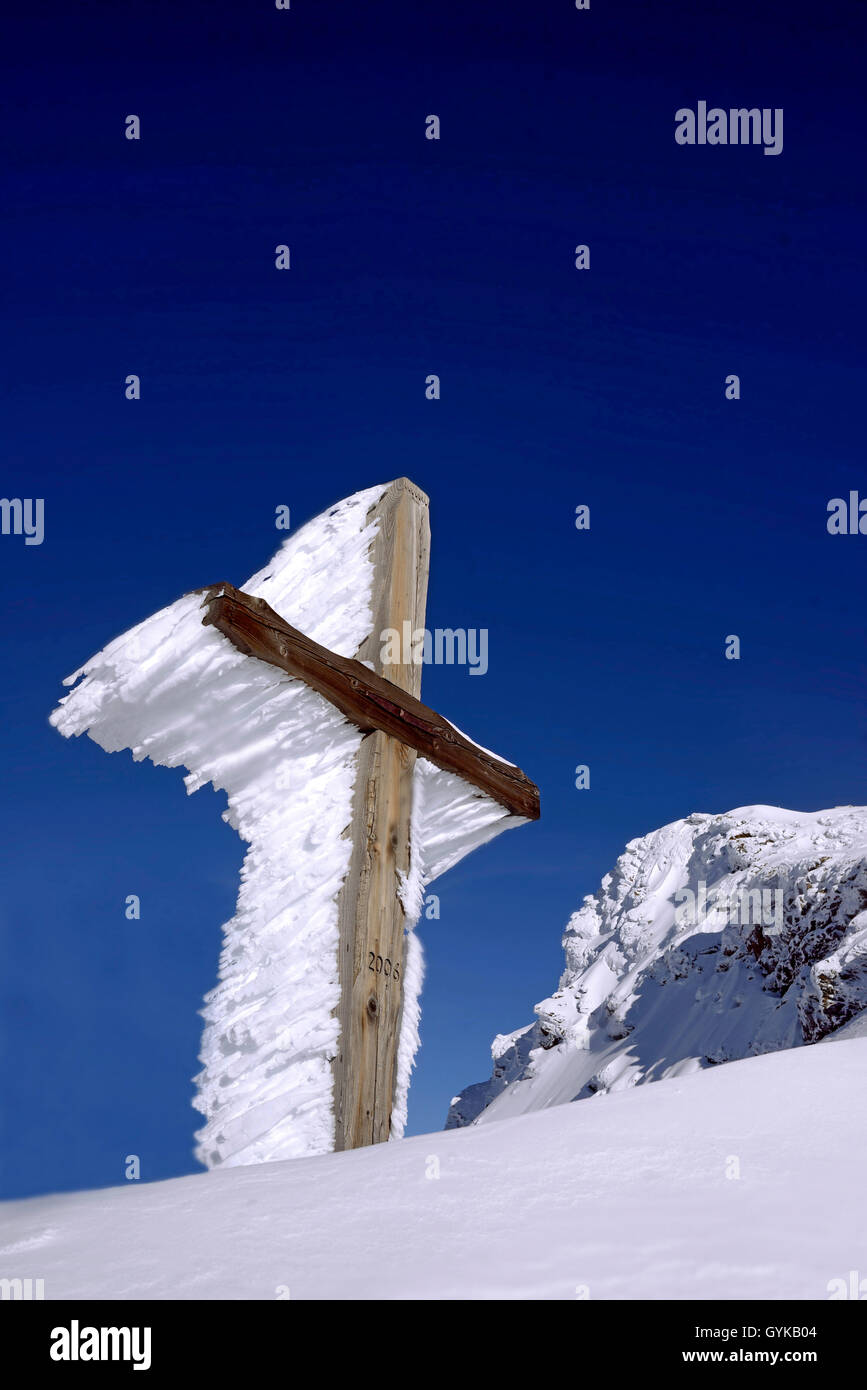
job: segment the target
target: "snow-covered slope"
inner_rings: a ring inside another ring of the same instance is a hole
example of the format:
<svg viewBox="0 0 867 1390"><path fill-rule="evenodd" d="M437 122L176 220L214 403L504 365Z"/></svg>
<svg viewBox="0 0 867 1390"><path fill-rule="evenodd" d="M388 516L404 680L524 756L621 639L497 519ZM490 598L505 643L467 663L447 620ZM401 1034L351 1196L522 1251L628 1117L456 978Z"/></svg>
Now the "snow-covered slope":
<svg viewBox="0 0 867 1390"><path fill-rule="evenodd" d="M210 782L229 796L225 818L248 844L235 916L225 925L218 984L207 996L196 1107L206 1116L196 1155L207 1165L257 1162L327 1152L335 1142L332 1062L338 1046L338 895L350 861L352 808L361 733L318 693L274 667L244 655L213 626L204 627L201 595L191 592L116 639L64 682L73 687L50 718L64 736L87 734L108 752L131 748L134 759L185 769L188 793ZM378 485L347 498L291 535L268 565L242 585L315 641L344 656L354 656L372 634L373 539L379 522L371 513L387 488ZM499 831L522 822L474 788L420 758L415 765L412 855L404 896L408 932L392 1132L399 1137L406 1117L406 1098L418 1037L422 952L413 934L426 884Z"/></svg>
<svg viewBox="0 0 867 1390"><path fill-rule="evenodd" d="M848 1284L851 1270L864 1271L863 1175L867 1113L861 1101L867 1082L867 1038L775 1054L504 1122L311 1159L222 1170L173 1181L25 1201L0 1207L0 1277L44 1279L45 1298L298 1299L827 1299L834 1279Z"/></svg>
<svg viewBox="0 0 867 1390"><path fill-rule="evenodd" d="M446 1127L488 1122L737 1059L820 1040L867 1008L867 808L843 807L811 814L753 805L721 815L695 814L630 843L600 887L569 920L563 941L567 964L556 993L536 1006L537 1022L493 1040L493 1077L467 1089L453 1101Z"/></svg>

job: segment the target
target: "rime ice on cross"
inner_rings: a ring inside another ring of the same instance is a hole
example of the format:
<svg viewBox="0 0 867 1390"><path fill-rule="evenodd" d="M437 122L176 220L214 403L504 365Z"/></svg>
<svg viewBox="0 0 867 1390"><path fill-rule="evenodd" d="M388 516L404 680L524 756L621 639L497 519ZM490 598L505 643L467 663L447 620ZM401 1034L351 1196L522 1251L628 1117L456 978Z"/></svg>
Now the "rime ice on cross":
<svg viewBox="0 0 867 1390"><path fill-rule="evenodd" d="M419 701L421 665L385 663L380 633L424 626L429 546L428 498L406 478L347 499L297 532L242 591L223 583L187 595L118 639L68 680L76 685L51 718L65 736L86 731L108 751L131 747L135 758L188 768L189 791L209 781L229 792L228 820L248 843L236 915L227 925L218 986L207 996L198 1107L207 1116L197 1153L205 1164L250 1162L363 1146L402 1133L410 1069L416 1045L421 964L412 936L426 884L500 830L539 816L538 791L520 770L482 749Z"/></svg>

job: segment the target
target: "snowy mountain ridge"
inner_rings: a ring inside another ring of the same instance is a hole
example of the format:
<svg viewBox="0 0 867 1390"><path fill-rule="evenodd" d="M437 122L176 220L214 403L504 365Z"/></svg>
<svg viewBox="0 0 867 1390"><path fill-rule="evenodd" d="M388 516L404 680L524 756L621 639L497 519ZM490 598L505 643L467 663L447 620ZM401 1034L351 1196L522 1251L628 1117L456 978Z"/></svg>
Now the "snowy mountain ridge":
<svg viewBox="0 0 867 1390"><path fill-rule="evenodd" d="M447 1129L509 1117L750 1056L819 1041L867 1009L867 808L846 806L811 814L753 805L719 815L697 813L630 842L613 870L570 920L564 933L565 969L555 994L536 1005L537 1021L493 1040L491 1079L468 1087L451 1103Z"/></svg>

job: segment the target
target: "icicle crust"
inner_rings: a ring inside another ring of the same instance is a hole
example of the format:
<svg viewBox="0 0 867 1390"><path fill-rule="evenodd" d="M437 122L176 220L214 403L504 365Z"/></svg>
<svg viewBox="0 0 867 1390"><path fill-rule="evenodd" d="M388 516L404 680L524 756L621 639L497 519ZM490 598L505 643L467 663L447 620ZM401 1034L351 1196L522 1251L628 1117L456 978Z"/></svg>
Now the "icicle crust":
<svg viewBox="0 0 867 1390"><path fill-rule="evenodd" d="M422 948L413 931L421 915L427 886L475 849L507 829L525 822L453 774L440 769L425 759L418 758L414 770L410 873L402 886L402 901L406 918L408 937L404 976L403 1012L396 1067L395 1094L391 1125L392 1137L403 1137L407 1116L408 1093L419 1042L420 999L424 969Z"/></svg>
<svg viewBox="0 0 867 1390"><path fill-rule="evenodd" d="M65 682L73 687L50 719L65 737L86 733L108 752L129 748L135 760L185 769L188 793L209 783L229 796L225 818L247 844L235 914L225 926L217 986L207 994L195 1105L205 1117L196 1153L205 1166L231 1165L324 1153L334 1147L333 1062L338 1042L338 895L348 869L353 840L344 833L351 820L360 732L323 698L279 669L244 656L213 627L203 627L201 598L191 593L110 643ZM373 625L370 511L386 489L376 486L343 501L287 539L272 561L241 587L265 600L303 633L341 655L355 656ZM427 885L471 850L520 820L457 777L419 758L415 764L411 867L402 889L408 939L392 1126L395 1138L405 1129L408 1086L419 1038L423 953L413 933Z"/></svg>
<svg viewBox="0 0 867 1390"><path fill-rule="evenodd" d="M228 793L227 820L247 843L235 916L225 925L217 986L207 995L196 1106L206 1118L196 1154L208 1167L322 1153L333 1148L334 1130L331 1062L337 1046L337 896L348 867L352 841L342 835L351 818L357 753L362 735L316 693L274 668L248 659L212 628L202 626L201 600L189 594L111 643L66 682L79 682L51 717L64 736L87 733L108 752L131 748L134 759L189 769L185 781L189 793L208 783ZM374 528L366 526L366 514L385 489L377 487L351 497L298 531L243 588L265 598L311 637L344 655L353 655L370 630L372 568L367 557Z"/></svg>

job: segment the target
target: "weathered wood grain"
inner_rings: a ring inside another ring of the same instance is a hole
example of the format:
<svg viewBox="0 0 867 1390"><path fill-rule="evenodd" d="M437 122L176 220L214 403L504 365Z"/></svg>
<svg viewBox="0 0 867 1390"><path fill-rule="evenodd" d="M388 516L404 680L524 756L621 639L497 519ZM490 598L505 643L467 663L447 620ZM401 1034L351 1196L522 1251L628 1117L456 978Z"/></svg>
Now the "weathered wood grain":
<svg viewBox="0 0 867 1390"><path fill-rule="evenodd" d="M351 830L353 845L350 867L338 903L341 996L338 1014L340 1025L339 1051L334 1063L335 1146L338 1151L385 1141L389 1138L403 1005L405 917L400 898L400 880L409 872L414 748L376 728L364 738L359 754ZM397 690L420 692L420 669L413 666L383 666L379 633L408 618L417 626L424 625L430 538L427 497L404 479L390 487L366 520L379 522L372 548L374 624L358 653L373 662L379 675L387 675Z"/></svg>
<svg viewBox="0 0 867 1390"><path fill-rule="evenodd" d="M454 772L517 815L532 821L539 818L539 790L518 767L505 763L468 740L446 720L405 690L353 659L340 657L315 643L281 619L268 604L225 583L213 585L202 591L207 609L203 622L216 626L240 650L276 666L314 688L340 710L348 720L367 733L378 728L445 770ZM390 669L420 672L420 666ZM400 628L399 622L386 625Z"/></svg>

